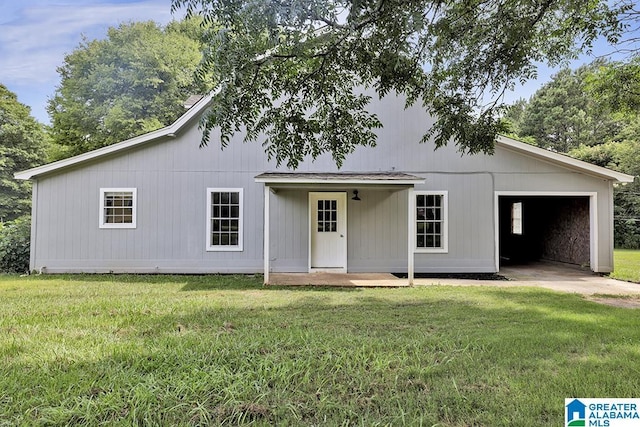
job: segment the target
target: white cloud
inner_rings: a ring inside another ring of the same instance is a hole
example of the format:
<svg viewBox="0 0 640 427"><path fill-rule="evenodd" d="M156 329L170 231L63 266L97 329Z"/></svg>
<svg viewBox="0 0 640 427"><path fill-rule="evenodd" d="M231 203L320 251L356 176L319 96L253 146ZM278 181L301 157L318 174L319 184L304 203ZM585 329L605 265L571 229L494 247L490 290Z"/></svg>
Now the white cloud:
<svg viewBox="0 0 640 427"><path fill-rule="evenodd" d="M24 98L39 99L42 105L32 105L34 113L41 121L47 96L52 95L59 79L55 69L63 63L65 55L72 52L82 40L83 35L91 39L104 38L109 27L118 25L123 22L152 20L164 24L173 19L170 10L170 0L88 0L68 1L36 0L0 1L0 8L3 12L0 18L0 82L14 91L47 87L48 91L37 96L33 93L25 94Z"/></svg>

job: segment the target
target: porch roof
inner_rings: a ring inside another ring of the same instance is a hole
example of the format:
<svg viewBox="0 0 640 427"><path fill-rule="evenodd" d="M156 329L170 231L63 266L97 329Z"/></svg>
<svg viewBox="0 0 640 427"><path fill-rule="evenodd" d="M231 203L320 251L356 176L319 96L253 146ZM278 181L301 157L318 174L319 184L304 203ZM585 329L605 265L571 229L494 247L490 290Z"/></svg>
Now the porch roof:
<svg viewBox="0 0 640 427"><path fill-rule="evenodd" d="M424 183L425 179L417 176L401 172L332 172L328 173L308 172L265 172L255 177L255 181L263 183L268 186L292 184L305 185L330 184L334 185L338 184L361 185L395 185L412 186L416 184Z"/></svg>

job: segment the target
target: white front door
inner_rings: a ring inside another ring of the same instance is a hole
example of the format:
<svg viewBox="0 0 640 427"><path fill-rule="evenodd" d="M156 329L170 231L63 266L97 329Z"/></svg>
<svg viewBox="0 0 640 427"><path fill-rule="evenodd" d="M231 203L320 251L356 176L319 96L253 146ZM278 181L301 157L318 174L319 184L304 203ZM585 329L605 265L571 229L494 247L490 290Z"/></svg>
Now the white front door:
<svg viewBox="0 0 640 427"><path fill-rule="evenodd" d="M347 266L347 243L346 192L309 192L310 229L310 270L346 272Z"/></svg>

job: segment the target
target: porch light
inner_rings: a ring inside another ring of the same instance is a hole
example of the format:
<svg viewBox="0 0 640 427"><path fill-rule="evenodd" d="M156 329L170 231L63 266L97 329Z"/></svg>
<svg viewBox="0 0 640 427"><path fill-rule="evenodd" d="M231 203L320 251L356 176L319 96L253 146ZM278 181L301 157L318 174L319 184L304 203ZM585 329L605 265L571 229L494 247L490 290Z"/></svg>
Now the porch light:
<svg viewBox="0 0 640 427"><path fill-rule="evenodd" d="M356 201L360 201L361 200L358 195L359 191L356 189L357 190L353 190L354 197L353 195L352 200Z"/></svg>

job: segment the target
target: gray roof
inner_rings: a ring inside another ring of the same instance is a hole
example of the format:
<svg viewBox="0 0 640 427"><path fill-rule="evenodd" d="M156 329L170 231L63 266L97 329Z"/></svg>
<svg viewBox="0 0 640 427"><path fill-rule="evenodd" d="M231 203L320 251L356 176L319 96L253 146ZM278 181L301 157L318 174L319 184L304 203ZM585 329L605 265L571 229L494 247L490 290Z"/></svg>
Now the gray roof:
<svg viewBox="0 0 640 427"><path fill-rule="evenodd" d="M363 180L417 180L422 181L423 179L414 175L400 172L333 172L329 173L303 172L288 172L284 173L280 172L266 172L254 177L257 179L278 179L282 178L287 179L307 179L330 180L342 180L346 179Z"/></svg>
<svg viewBox="0 0 640 427"><path fill-rule="evenodd" d="M265 172L255 177L255 182L262 182L266 184L320 184L324 183L343 184L386 184L411 185L424 182L424 178L401 172L324 172L320 173L314 172Z"/></svg>

